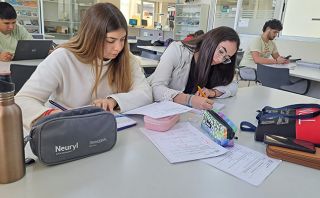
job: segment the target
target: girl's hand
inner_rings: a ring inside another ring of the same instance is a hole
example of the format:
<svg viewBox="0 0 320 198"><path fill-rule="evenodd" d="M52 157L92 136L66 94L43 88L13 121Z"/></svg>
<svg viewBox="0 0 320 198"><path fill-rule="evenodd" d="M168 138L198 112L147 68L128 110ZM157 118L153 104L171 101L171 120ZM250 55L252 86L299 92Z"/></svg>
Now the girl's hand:
<svg viewBox="0 0 320 198"><path fill-rule="evenodd" d="M203 89L202 87L202 92L207 96L205 97L212 98L218 97L217 92L218 92L217 90L209 89L208 89L204 87ZM198 90L195 94L197 96L202 96L199 92Z"/></svg>
<svg viewBox="0 0 320 198"><path fill-rule="evenodd" d="M213 100L210 100L210 99L195 95L191 98L192 107L195 108L202 110L211 110L213 107Z"/></svg>
<svg viewBox="0 0 320 198"><path fill-rule="evenodd" d="M105 99L97 99L93 101L92 105L99 107L107 111L113 112L114 109L118 104L115 99L111 98L107 98Z"/></svg>

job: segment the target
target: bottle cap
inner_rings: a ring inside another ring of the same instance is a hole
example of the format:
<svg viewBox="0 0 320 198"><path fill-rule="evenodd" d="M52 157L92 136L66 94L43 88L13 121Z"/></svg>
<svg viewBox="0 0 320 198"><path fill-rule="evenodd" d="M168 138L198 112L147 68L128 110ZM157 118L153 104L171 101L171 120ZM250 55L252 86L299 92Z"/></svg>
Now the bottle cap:
<svg viewBox="0 0 320 198"><path fill-rule="evenodd" d="M0 73L0 92L11 92L15 90L15 86L13 82L12 84L11 76L10 73Z"/></svg>
<svg viewBox="0 0 320 198"><path fill-rule="evenodd" d="M12 82L11 75L11 73L9 72L1 72L0 75L0 80L2 80L8 82Z"/></svg>

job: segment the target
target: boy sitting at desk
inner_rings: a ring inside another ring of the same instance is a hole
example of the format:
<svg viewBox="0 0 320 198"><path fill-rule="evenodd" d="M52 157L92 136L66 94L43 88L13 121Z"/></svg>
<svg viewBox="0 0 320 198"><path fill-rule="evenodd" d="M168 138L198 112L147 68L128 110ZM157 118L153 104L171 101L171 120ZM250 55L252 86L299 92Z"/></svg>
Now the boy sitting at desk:
<svg viewBox="0 0 320 198"><path fill-rule="evenodd" d="M22 26L16 23L17 14L16 13L15 9L8 3L4 2L0 2L0 61L11 61L13 57L18 41L19 40L32 40L32 37L30 33Z"/></svg>
<svg viewBox="0 0 320 198"><path fill-rule="evenodd" d="M275 42L273 41L275 38L283 28L281 23L278 19L273 19L266 22L263 27L263 32L261 36L255 39L248 49L245 53L243 58L240 64L240 66L246 66L256 68L256 64L285 64L289 63L289 61L280 55L277 49Z"/></svg>

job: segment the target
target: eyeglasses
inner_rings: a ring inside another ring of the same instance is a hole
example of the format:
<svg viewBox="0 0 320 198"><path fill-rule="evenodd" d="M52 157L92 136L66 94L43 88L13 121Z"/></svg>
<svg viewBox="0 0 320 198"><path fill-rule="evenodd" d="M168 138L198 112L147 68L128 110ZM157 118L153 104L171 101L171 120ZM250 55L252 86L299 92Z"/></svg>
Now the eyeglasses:
<svg viewBox="0 0 320 198"><path fill-rule="evenodd" d="M231 60L229 56L225 54L227 53L225 49L222 47L220 47L218 51L219 56L222 57L222 62L223 64L227 64L231 63Z"/></svg>

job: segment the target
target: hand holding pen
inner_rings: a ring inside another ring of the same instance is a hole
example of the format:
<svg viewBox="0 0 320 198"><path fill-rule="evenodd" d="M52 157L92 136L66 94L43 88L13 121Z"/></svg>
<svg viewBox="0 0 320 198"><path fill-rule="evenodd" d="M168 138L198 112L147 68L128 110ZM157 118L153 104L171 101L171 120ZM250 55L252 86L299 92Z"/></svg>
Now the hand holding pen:
<svg viewBox="0 0 320 198"><path fill-rule="evenodd" d="M208 99L206 93L199 87L201 86L197 86L198 90L194 96L192 98L192 107L195 108L202 110L205 110L212 109L213 105L213 100Z"/></svg>
<svg viewBox="0 0 320 198"><path fill-rule="evenodd" d="M201 96L202 97L207 98L207 94L206 96L205 91L204 93L202 89L199 85L197 86L198 90L195 95Z"/></svg>

